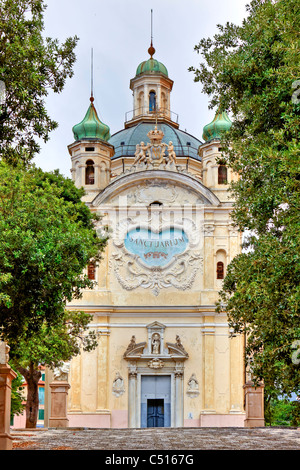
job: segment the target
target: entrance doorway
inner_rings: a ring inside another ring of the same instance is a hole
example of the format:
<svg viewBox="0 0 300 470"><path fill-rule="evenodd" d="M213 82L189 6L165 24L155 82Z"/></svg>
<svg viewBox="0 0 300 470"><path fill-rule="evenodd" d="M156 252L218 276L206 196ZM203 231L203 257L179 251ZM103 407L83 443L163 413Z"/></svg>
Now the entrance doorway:
<svg viewBox="0 0 300 470"><path fill-rule="evenodd" d="M164 400L162 399L148 399L147 402L147 427L164 427Z"/></svg>
<svg viewBox="0 0 300 470"><path fill-rule="evenodd" d="M171 424L171 375L142 375L141 380L141 427L169 427Z"/></svg>

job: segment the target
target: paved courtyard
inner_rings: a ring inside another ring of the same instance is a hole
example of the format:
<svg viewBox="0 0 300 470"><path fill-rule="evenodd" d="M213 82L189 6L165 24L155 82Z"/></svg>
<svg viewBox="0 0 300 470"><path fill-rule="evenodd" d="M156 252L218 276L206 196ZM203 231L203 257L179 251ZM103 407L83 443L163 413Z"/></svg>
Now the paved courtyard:
<svg viewBox="0 0 300 470"><path fill-rule="evenodd" d="M253 429L243 428L158 428L136 429L84 429L70 428L66 429L56 428L33 430L12 430L11 434L13 438L13 450L91 450L116 451L123 451L160 450L165 451L234 450L300 450L300 428L272 428L266 427Z"/></svg>

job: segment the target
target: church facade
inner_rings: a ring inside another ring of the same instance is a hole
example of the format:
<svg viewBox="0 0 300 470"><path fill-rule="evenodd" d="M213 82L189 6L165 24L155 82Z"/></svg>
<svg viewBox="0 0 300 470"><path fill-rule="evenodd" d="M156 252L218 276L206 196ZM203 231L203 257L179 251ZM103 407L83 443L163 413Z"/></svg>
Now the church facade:
<svg viewBox="0 0 300 470"><path fill-rule="evenodd" d="M68 148L72 163L71 174L76 185L85 188L84 200L92 211L102 216L98 229L102 233L108 228L109 238L101 262L87 266L87 275L96 282L94 289L84 291L82 298L68 304L69 309L86 311L94 317L90 327L99 333L98 348L92 352L84 353L72 360L69 373L68 416L70 426L125 428L129 427L244 426L244 390L245 374L243 361L244 341L242 336L230 337L226 315L216 313L216 304L228 264L240 251L241 235L232 225L230 214L232 207L228 186L234 175L224 166L217 163L220 156L220 132L230 128L231 122L225 113L217 114L213 122L203 128L203 141L179 129L178 116L171 111L171 95L173 84L164 65L153 57L155 51L151 43L149 58L139 65L130 83L133 96L133 111L128 115L123 129L111 136L109 127L99 120L92 98L84 119L73 127L74 141Z"/></svg>

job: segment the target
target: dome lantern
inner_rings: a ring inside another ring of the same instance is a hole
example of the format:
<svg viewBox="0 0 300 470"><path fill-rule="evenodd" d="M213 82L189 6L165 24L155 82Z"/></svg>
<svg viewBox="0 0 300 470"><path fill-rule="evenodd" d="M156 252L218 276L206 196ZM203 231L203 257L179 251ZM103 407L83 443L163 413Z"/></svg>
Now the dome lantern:
<svg viewBox="0 0 300 470"><path fill-rule="evenodd" d="M125 127L129 126L136 123L137 120L155 120L154 114L159 113L160 116L172 123L170 104L170 95L173 85L173 81L169 78L167 69L164 64L153 57L156 52L151 38L150 48L148 48L149 58L138 65L135 76L130 81L130 88L133 92L133 111L126 114L132 117L128 120L126 115ZM174 126L178 126L178 123L174 122Z"/></svg>

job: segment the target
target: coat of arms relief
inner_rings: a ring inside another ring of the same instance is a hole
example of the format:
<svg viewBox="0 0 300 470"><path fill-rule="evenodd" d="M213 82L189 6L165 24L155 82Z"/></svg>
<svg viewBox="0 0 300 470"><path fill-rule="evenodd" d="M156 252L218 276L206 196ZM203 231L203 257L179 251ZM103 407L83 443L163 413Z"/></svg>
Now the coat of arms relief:
<svg viewBox="0 0 300 470"><path fill-rule="evenodd" d="M176 160L176 155L174 149L173 142L171 141L167 144L162 141L164 133L156 127L147 134L151 142L146 144L142 142L136 146L135 159L133 163L133 167L138 166L145 166L149 169L161 168L163 166L165 168L173 167L175 170ZM167 154L165 153L167 150Z"/></svg>

